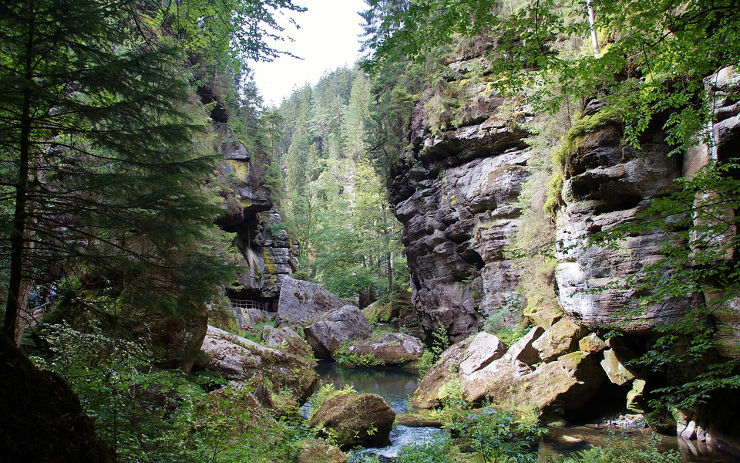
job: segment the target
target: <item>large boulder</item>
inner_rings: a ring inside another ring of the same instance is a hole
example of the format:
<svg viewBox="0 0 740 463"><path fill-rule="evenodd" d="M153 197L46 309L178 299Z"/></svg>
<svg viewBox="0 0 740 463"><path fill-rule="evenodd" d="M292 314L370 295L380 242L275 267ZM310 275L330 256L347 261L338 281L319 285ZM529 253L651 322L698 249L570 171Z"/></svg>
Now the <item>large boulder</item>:
<svg viewBox="0 0 740 463"><path fill-rule="evenodd" d="M361 355L371 355L383 362L383 365L398 366L410 364L420 359L424 348L422 342L418 338L408 335L400 333L388 333L379 339L363 341L350 346L348 350L351 353Z"/></svg>
<svg viewBox="0 0 740 463"><path fill-rule="evenodd" d="M441 405L440 396L440 390L450 381L457 377L457 371L461 362L465 357L467 349L472 341L472 336L454 344L442 353L439 359L426 374L411 398L412 406L425 409L437 407Z"/></svg>
<svg viewBox="0 0 740 463"><path fill-rule="evenodd" d="M283 351L258 344L250 340L211 326L209 326L201 349L210 357L207 368L217 372L229 380L240 382L262 381L263 378L268 378L276 389L286 387L290 389L294 397L300 401L305 401L315 388L318 378L314 370L316 364L314 359L288 353Z"/></svg>
<svg viewBox="0 0 740 463"><path fill-rule="evenodd" d="M366 338L372 333L372 327L357 306L346 305L325 315L304 329L306 339L314 351L316 358L331 358L333 352L344 343Z"/></svg>
<svg viewBox="0 0 740 463"><path fill-rule="evenodd" d="M348 303L331 292L324 289L318 284L287 277L283 280L278 303L277 319L280 324L309 324L323 317L328 313L342 308Z"/></svg>
<svg viewBox="0 0 740 463"><path fill-rule="evenodd" d="M484 367L505 354L508 348L497 336L484 332L474 335L467 349L459 368L461 374L466 375L470 374Z"/></svg>
<svg viewBox="0 0 740 463"><path fill-rule="evenodd" d="M568 317L564 317L549 328L533 343L533 347L539 352L539 357L546 362L553 360L564 354L578 349L579 340L586 334L586 330L574 320Z"/></svg>
<svg viewBox="0 0 740 463"><path fill-rule="evenodd" d="M313 350L306 340L299 335L296 331L291 328L286 326L275 328L267 324L263 329L261 337L264 344L292 354L304 357L313 357Z"/></svg>
<svg viewBox="0 0 740 463"><path fill-rule="evenodd" d="M467 400L475 401L487 398L495 404L502 405L524 404L538 411L574 412L582 408L594 395L604 379L604 374L599 365L597 355L579 351L561 356L555 361L541 365L533 371L523 364L516 362L508 362L504 359L492 363L483 369L461 379Z"/></svg>
<svg viewBox="0 0 740 463"><path fill-rule="evenodd" d="M0 332L0 376L2 383L0 390L0 461L7 462L103 463L116 461L115 454L95 432L93 419L86 416L78 398L62 378L53 373L37 369L8 337Z"/></svg>
<svg viewBox="0 0 740 463"><path fill-rule="evenodd" d="M310 419L309 426L335 438L338 445L343 449L351 448L359 445L366 446L384 446L390 443L389 436L395 417L395 412L380 395L372 394L340 393L326 400Z"/></svg>

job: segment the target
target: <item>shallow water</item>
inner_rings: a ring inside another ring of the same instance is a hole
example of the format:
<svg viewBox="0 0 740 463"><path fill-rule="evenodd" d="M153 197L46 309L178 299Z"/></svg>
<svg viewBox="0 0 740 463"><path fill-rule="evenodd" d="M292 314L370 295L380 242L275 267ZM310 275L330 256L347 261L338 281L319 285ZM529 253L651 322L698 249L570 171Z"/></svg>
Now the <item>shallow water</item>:
<svg viewBox="0 0 740 463"><path fill-rule="evenodd" d="M409 398L419 384L417 373L398 368L372 369L345 369L330 361L319 361L316 371L319 375L322 384L333 384L338 390L350 384L357 392L378 394L384 398L397 414L409 411ZM355 453L355 459L360 453L378 455L384 461L398 456L399 449L407 445L420 442L442 432L439 428L421 427L416 428L400 425L395 425L390 435L391 445L381 448L371 448ZM310 406L307 402L301 409L303 416L307 417L310 412Z"/></svg>
<svg viewBox="0 0 740 463"><path fill-rule="evenodd" d="M686 463L730 463L740 461L730 456L709 452L704 445L695 441L688 442L676 437L658 435L648 429L618 429L606 427L586 426L564 426L550 428L549 436L539 447L539 461L546 462L550 458L557 462L559 455L565 455L585 449L593 445L603 445L611 438L634 438L643 443L654 437L660 440L659 447L664 450L679 449ZM357 392L380 394L398 414L410 411L409 398L417 387L419 382L416 372L396 368L374 369L345 369L330 361L319 361L316 371L319 375L322 384L332 383L338 390L350 384ZM390 434L391 446L365 449L361 453L378 455L382 461L391 461L405 445L421 442L443 431L439 429L428 427L415 428L397 425ZM308 416L310 408L308 403L301 408L304 417ZM355 459L360 454L355 452Z"/></svg>

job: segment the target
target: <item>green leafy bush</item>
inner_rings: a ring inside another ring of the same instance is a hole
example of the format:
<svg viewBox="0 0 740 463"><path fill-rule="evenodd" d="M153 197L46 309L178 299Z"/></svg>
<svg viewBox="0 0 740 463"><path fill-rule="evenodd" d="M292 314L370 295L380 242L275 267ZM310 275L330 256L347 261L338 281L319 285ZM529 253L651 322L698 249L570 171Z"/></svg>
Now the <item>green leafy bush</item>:
<svg viewBox="0 0 740 463"><path fill-rule="evenodd" d="M449 428L452 432L457 432L462 437L470 439L473 447L485 462L503 461L532 462L537 462L537 451L536 444L546 431L532 423L524 423L517 420L513 412L488 408L478 413L471 412L462 420L453 423Z"/></svg>
<svg viewBox="0 0 740 463"><path fill-rule="evenodd" d="M373 355L369 353L362 354L354 353L349 351L349 345L345 343L335 350L333 354L335 360L341 367L358 368L366 368L384 365L384 362Z"/></svg>
<svg viewBox="0 0 740 463"><path fill-rule="evenodd" d="M223 388L211 393L206 392L224 385L223 378L189 375L180 371L159 370L150 365L151 354L139 344L111 337L99 331L83 333L64 324L44 327L39 333L49 349L42 357L33 357L40 367L50 369L63 377L78 396L86 413L95 420L96 431L116 452L118 461L125 462L192 463L208 461L221 463L242 461L261 462L293 462L297 456L296 441L311 434L302 424L273 416L254 399L251 388L245 387L239 390Z"/></svg>
<svg viewBox="0 0 740 463"><path fill-rule="evenodd" d="M422 380L429 370L433 367L436 362L435 357L432 351L428 349L425 349L422 354L422 355L417 364L417 369L420 381Z"/></svg>

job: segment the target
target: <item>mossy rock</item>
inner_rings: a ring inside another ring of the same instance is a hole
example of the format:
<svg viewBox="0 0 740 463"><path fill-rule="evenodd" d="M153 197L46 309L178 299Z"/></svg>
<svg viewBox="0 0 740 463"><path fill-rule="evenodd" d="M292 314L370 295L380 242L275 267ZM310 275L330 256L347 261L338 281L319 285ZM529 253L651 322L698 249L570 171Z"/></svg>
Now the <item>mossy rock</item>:
<svg viewBox="0 0 740 463"><path fill-rule="evenodd" d="M321 439L312 439L301 440L297 445L300 451L297 461L299 463L346 463L348 459L347 455L342 452L338 447L332 445Z"/></svg>
<svg viewBox="0 0 740 463"><path fill-rule="evenodd" d="M389 436L395 417L395 412L380 395L373 394L341 393L326 400L310 419L309 426L317 430L319 434L332 438L343 450L359 446L384 446L390 444Z"/></svg>
<svg viewBox="0 0 740 463"><path fill-rule="evenodd" d="M449 422L449 418L445 416L445 412L443 410L435 409L433 410L413 410L409 412L397 415L396 420L396 424L412 427L438 427L440 428L448 422Z"/></svg>

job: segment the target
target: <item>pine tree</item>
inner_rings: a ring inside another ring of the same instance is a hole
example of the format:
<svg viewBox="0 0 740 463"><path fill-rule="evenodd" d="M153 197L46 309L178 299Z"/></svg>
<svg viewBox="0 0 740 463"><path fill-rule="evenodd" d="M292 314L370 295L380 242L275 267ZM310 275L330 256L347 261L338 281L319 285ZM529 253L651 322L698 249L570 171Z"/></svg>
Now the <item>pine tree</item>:
<svg viewBox="0 0 740 463"><path fill-rule="evenodd" d="M110 286L130 288L128 294L117 294L132 302L171 312L192 307L215 288L215 282L224 277L224 268L195 243L204 237L217 209L201 192L201 184L211 171L215 159L193 152L193 138L205 122L185 113L188 85L176 47L147 27L137 12L134 0L11 0L0 7L0 166L3 181L0 202L0 259L8 274L3 276L3 286L7 286L4 331L13 338L25 281L49 287L65 275L86 273L105 278Z"/></svg>

